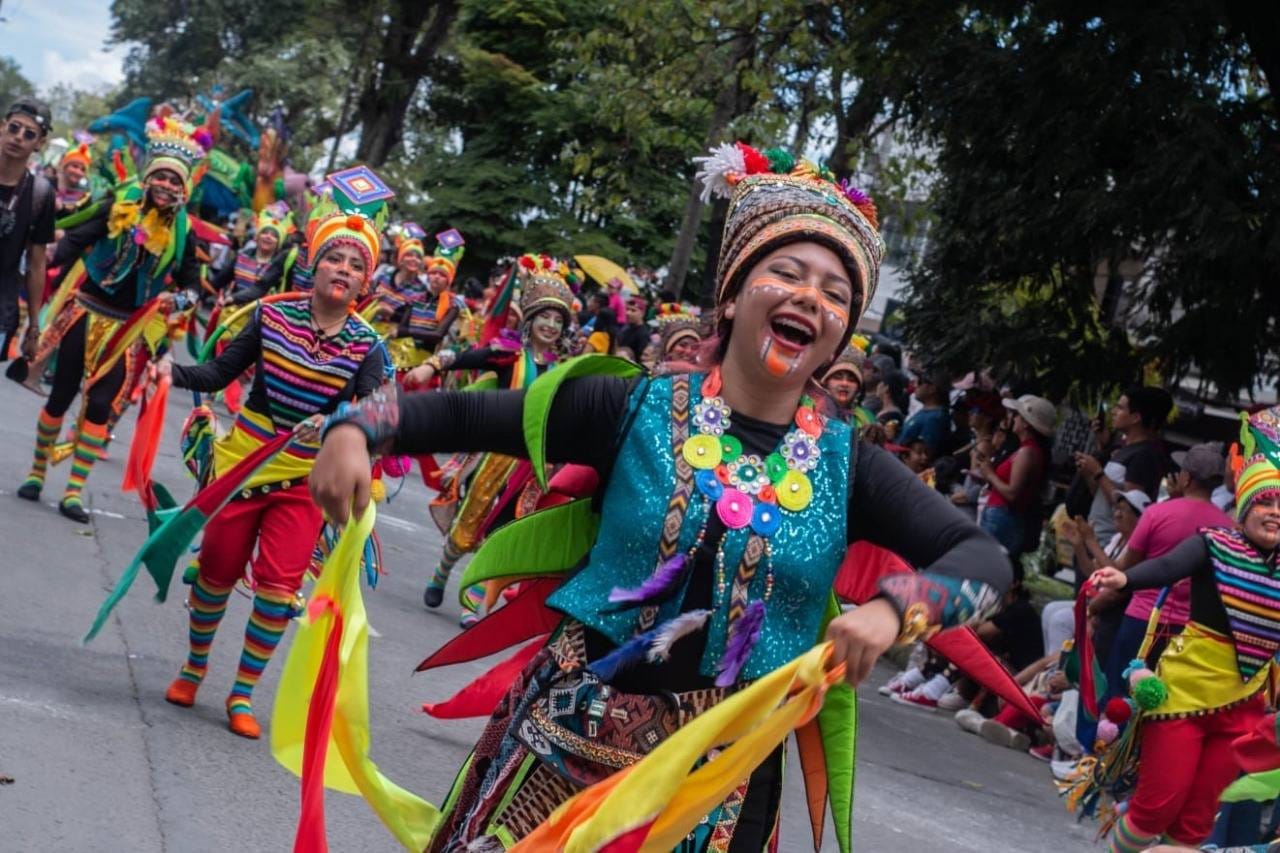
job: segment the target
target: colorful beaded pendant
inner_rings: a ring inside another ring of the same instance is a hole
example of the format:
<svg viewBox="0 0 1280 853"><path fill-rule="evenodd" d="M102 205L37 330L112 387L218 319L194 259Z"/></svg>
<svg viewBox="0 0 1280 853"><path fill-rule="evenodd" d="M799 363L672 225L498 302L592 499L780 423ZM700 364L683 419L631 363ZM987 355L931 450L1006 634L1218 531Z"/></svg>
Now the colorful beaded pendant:
<svg viewBox="0 0 1280 853"><path fill-rule="evenodd" d="M808 473L817 466L820 456L818 441L824 425L811 397L804 396L794 418L794 424L775 451L766 457L743 453L741 441L726 433L732 423L732 411L719 395L706 396L694 407L692 421L699 434L686 440L682 449L682 456L695 471L695 484L700 493L714 504L717 515L730 530L748 527L756 534L768 539L781 525L781 510L800 513L812 502L813 488Z"/></svg>

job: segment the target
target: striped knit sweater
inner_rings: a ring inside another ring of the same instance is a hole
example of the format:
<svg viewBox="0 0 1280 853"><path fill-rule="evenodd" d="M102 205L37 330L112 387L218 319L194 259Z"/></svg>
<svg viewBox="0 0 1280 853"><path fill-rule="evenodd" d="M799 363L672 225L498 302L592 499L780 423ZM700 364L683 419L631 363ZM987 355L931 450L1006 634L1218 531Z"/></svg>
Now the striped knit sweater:
<svg viewBox="0 0 1280 853"><path fill-rule="evenodd" d="M1222 528L1209 528L1202 531L1214 572L1215 582L1223 605L1234 642L1239 673L1242 680L1249 681L1280 649L1280 580L1273 565L1255 549L1241 531Z"/></svg>

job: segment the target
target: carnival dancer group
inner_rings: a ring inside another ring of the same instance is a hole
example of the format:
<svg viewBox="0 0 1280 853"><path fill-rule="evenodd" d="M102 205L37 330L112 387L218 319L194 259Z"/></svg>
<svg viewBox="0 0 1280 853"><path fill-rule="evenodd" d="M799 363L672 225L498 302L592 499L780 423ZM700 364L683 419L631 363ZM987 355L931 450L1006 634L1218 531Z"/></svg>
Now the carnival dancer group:
<svg viewBox="0 0 1280 853"><path fill-rule="evenodd" d="M645 759L681 732L688 733L811 654L828 675L818 737L800 741L811 802L831 802L839 846L848 848L853 754L852 692L839 693L838 676L856 686L888 648L991 617L1012 581L1001 546L861 430L872 418L858 403L865 356L854 333L876 290L884 248L872 199L822 166L780 150L725 143L697 161L706 196L728 201L710 309L659 301L574 259L533 251L503 261L486 287L459 287L466 237L445 223L428 254L425 228L390 216L396 193L369 167L343 168L291 198L252 196L257 205L219 216L207 161L220 143L216 115L164 105L145 119L145 147L78 135L56 162L55 182L36 176L14 192L49 193L56 216L56 242L29 253L24 334L7 375L47 397L38 414L31 469L16 495L37 502L61 454L72 461L57 511L74 522L90 521L83 488L130 404L157 400L168 386L193 392L198 404L180 444L200 495L226 494L205 504L199 548L187 570L188 650L164 699L191 707L207 675L210 648L237 584L253 595L238 668L224 704L232 733L260 738L252 693L291 620L305 612L304 586L387 477L406 474L415 460L437 497L421 509L444 533L442 553L415 553L426 607L439 607L463 557L486 568L457 585L463 632L451 645L452 660L466 660L470 644L492 651L546 634L498 684L486 674L472 684L488 699L486 727L440 808L422 803L425 850L551 849L570 823L613 841L654 819L620 804L603 816L582 805L635 767L677 780L693 767L651 768ZM1210 531L1160 560L1094 575L1096 587L1157 587L1191 577L1193 622L1155 670L1135 660L1132 679L1160 678L1167 697L1141 714L1141 774L1113 837L1113 850L1136 850L1163 837L1198 843L1237 767L1231 745L1264 718L1264 688L1280 641L1280 581L1273 578L1280 527L1280 424L1273 409L1246 422L1237 488L1240 527ZM759 744L743 772L717 779L719 745L696 759L725 791L683 830L680 850L776 850L785 749L777 738ZM918 570L871 580L868 598L842 610L831 590L853 542L889 549ZM29 98L9 108L5 132L36 152L53 132L46 107ZM143 463L139 493L159 524L162 496ZM233 422L221 435L201 395L222 395Z"/></svg>

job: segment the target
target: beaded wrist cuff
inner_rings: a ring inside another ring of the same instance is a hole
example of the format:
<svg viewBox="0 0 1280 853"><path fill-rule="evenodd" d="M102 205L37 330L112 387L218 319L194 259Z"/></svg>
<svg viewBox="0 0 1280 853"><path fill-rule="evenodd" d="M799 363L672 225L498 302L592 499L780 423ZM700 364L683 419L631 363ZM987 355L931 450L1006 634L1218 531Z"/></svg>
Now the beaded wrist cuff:
<svg viewBox="0 0 1280 853"><path fill-rule="evenodd" d="M942 629L981 622L993 615L999 608L1001 596L995 589L984 583L924 572L894 574L882 579L879 584L880 593L895 607L901 618L901 629L897 643L906 644L930 637Z"/></svg>
<svg viewBox="0 0 1280 853"><path fill-rule="evenodd" d="M359 401L342 403L334 413L327 417L321 431L322 439L335 426L346 424L358 426L365 434L371 454L383 454L390 450L399 428L399 407L395 383L387 383L374 393Z"/></svg>

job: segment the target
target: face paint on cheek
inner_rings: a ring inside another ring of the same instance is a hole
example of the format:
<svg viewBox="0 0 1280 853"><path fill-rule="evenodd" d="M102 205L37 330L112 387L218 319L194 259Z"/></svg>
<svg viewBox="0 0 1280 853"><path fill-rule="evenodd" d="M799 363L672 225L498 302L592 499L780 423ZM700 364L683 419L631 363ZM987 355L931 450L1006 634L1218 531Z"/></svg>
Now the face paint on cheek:
<svg viewBox="0 0 1280 853"><path fill-rule="evenodd" d="M768 371L776 377L783 377L794 371L798 364L798 359L791 355L780 350L771 334L766 335L760 351L760 357Z"/></svg>

